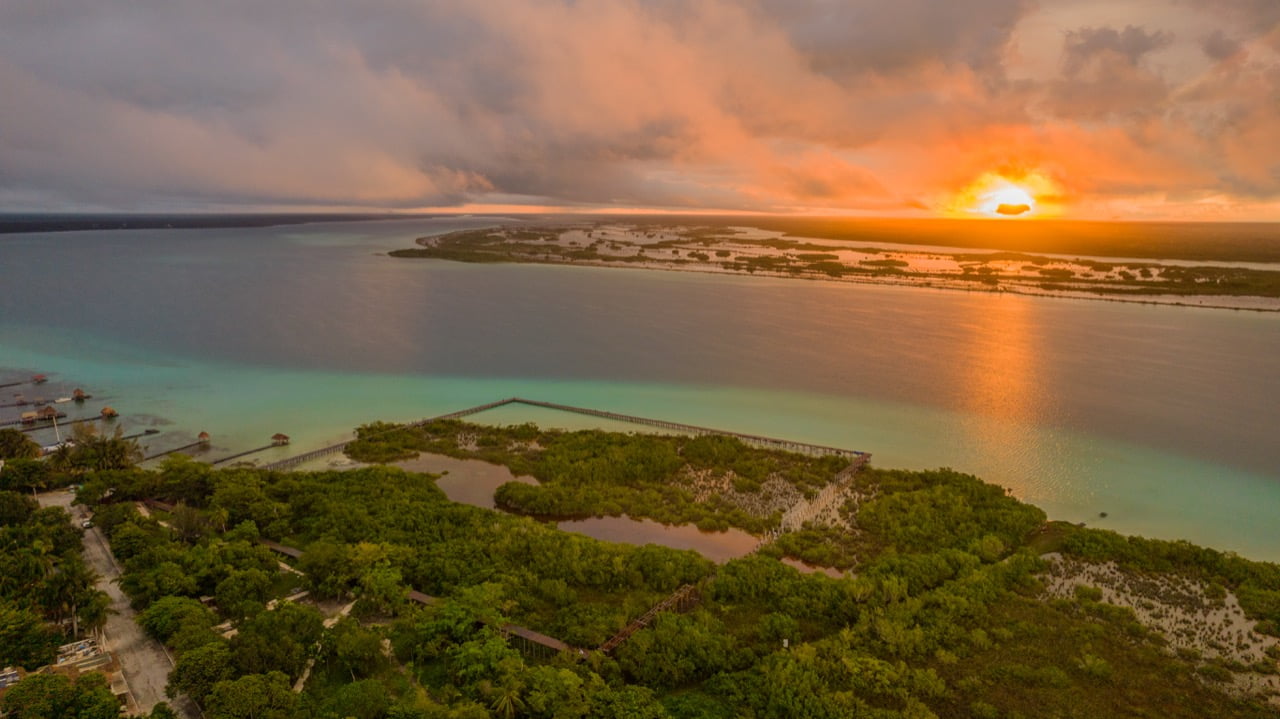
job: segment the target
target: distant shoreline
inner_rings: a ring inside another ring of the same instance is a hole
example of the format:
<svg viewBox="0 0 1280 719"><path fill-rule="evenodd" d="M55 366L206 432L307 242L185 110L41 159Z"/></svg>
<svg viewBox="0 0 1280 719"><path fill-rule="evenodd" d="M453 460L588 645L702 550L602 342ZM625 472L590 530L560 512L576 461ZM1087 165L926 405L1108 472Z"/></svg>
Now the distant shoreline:
<svg viewBox="0 0 1280 719"><path fill-rule="evenodd" d="M396 219L428 219L436 215L354 214L260 213L230 214L22 214L0 213L0 234L157 229L247 228L334 222L357 222Z"/></svg>
<svg viewBox="0 0 1280 719"><path fill-rule="evenodd" d="M538 228L522 229L496 227L490 229L466 230L419 238L415 242L423 249L395 250L389 255L399 258L439 259L469 263L536 264L697 273L725 276L750 276L999 294L1253 312L1280 312L1280 297L1257 294L1236 294L1152 292L1155 283L1145 283L1147 291L1129 291L1121 284L1100 284L1094 289L1070 286L1071 279L1049 283L1034 277L998 277L998 282L983 282L978 275L944 275L900 270L895 266L886 271L860 272L846 265L835 273L821 269L827 261L805 267L758 264L748 267L738 261L750 256L743 254L722 262L711 260L709 253L732 245L733 239L716 238L724 244L711 244L703 240L662 240L644 247L678 246L690 257L700 253L701 261L646 254L625 254L629 249L607 255L565 238L587 232L562 228ZM893 257L928 256L937 248L922 248L918 250L862 250ZM482 233L508 233L514 237L510 242L484 240ZM1018 262L1048 260L1030 253L1018 253ZM557 234L558 239L524 237L535 232ZM610 240L599 240L591 247L612 245L613 252L620 248ZM762 256L775 258L786 253L777 251L749 259L759 263ZM870 264L909 264L899 260L876 260ZM970 258L978 256L959 248L946 248ZM817 246L799 245L798 250L816 250ZM1160 268L1158 263L1148 262L1145 267ZM1255 274L1270 275L1280 273L1269 271ZM989 251L993 257L1001 253Z"/></svg>

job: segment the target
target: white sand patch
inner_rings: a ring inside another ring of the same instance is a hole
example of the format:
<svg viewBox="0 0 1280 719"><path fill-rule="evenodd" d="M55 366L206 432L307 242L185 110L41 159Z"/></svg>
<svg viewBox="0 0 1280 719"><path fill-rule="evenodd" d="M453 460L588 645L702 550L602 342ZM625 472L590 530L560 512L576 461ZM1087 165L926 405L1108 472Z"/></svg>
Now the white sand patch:
<svg viewBox="0 0 1280 719"><path fill-rule="evenodd" d="M1280 667L1280 663L1268 656L1267 649L1280 644L1280 640L1254 631L1255 622L1246 616L1235 595L1229 591L1215 599L1203 583L1179 576L1160 574L1156 575L1125 571L1112 562L1097 564L1066 558L1056 552L1042 557L1051 563L1044 579L1046 592L1050 597L1073 598L1076 587L1085 586L1100 589L1103 602L1132 609L1138 621L1147 628L1159 632L1169 643L1170 649L1197 652L1202 658L1252 665L1261 661ZM1271 701L1280 707L1280 679L1280 675L1248 672L1233 672L1233 689L1255 695L1273 695Z"/></svg>

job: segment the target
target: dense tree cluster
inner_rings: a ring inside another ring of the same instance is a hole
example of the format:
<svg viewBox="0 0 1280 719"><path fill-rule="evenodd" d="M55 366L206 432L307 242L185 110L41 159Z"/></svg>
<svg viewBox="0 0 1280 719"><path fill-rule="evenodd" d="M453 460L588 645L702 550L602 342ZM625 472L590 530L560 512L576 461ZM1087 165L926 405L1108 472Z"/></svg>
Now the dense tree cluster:
<svg viewBox="0 0 1280 719"><path fill-rule="evenodd" d="M25 459L33 459L40 456L42 447L18 430L10 428L0 428L0 460Z"/></svg>
<svg viewBox="0 0 1280 719"><path fill-rule="evenodd" d="M531 424L495 427L444 420L413 426L378 423L361 427L346 452L353 458L368 462L388 462L411 457L423 451L459 457L477 458L507 466L516 474L537 478L540 484L507 483L494 496L498 506L508 511L543 517L633 516L649 518L668 524L693 524L709 532L735 527L758 534L777 527L782 514L751 513L717 493L700 501L678 476L710 471L724 475L738 493L759 493L764 482L774 477L795 487L805 496L812 495L850 462L841 456L812 457L749 447L736 438L716 435L661 436L588 430L572 432L541 430Z"/></svg>
<svg viewBox="0 0 1280 719"><path fill-rule="evenodd" d="M155 471L104 468L81 475L80 499L92 505L124 573L121 584L139 611L138 623L178 657L168 690L198 700L209 719L256 718L390 719L638 717L642 719L841 717L888 719L946 717L1119 717L1156 709L1165 717L1268 717L1268 708L1221 692L1216 682L1233 677L1230 667L1179 658L1126 610L1099 602L1100 593L1082 590L1075 599L1045 600L1039 579L1046 542L1073 556L1204 578L1237 589L1263 619L1280 587L1279 569L1180 543L1155 543L1044 523L1044 514L961 472L866 470L853 480L861 501L843 508L851 530L812 526L778 540L777 546L717 566L694 552L599 542L525 517L448 502L431 477L378 466L343 472L283 473L249 469L217 470L178 457ZM780 476L801 492L814 492L840 468L839 463L753 450L725 438L660 438L601 433L549 433L527 426L490 431L454 422L437 432L387 426L362 428L369 452L436 451L489 458L540 478L544 489L564 488L598 514L611 491L630 507L641 507L648 491L660 492L652 501L696 504L671 487L685 467L729 471L746 486ZM0 493L0 525L62 527L69 535L48 540L73 551L80 545L64 514L44 519L25 497ZM594 649L683 585L693 585L699 601L691 610L662 613L607 655ZM802 556L828 566L855 566L856 573L839 578L796 571L777 556ZM557 654L512 636L514 624L560 639L572 649ZM263 543L267 540L302 549L287 571ZM26 696L60 697L65 687L26 682ZM11 611L40 613L46 608L23 605ZM17 716L43 716L16 704ZM80 690L90 708L96 688ZM412 601L411 590L436 599ZM304 587L310 597L285 599Z"/></svg>
<svg viewBox="0 0 1280 719"><path fill-rule="evenodd" d="M32 669L52 662L58 645L105 622L108 603L106 596L95 588L96 577L82 560L80 532L71 525L69 515L60 508L40 508L34 499L9 491L0 491L0 583L0 667L14 665Z"/></svg>
<svg viewBox="0 0 1280 719"><path fill-rule="evenodd" d="M123 427L118 427L110 434L99 431L92 423L74 424L71 440L60 445L46 458L40 459L41 447L16 430L0 428L0 460L6 460L0 475L0 489L22 492L41 491L69 486L86 473L96 471L130 469L143 455L136 440L123 438Z"/></svg>

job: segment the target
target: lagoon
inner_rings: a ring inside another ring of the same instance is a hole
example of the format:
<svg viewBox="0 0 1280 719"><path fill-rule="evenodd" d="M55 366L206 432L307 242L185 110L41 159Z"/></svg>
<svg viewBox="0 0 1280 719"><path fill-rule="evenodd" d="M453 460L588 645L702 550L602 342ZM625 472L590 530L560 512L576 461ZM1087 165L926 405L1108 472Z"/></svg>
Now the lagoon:
<svg viewBox="0 0 1280 719"><path fill-rule="evenodd" d="M1262 559L1280 560L1280 441L1280 315L781 279L538 265L474 265L390 259L380 253L410 245L416 236L494 223L493 218L449 218L232 229L81 232L0 236L0 379L37 371L51 374L50 397L81 385L120 411L127 428L155 426L152 449L183 445L200 429L214 434L215 456L260 445L274 431L290 434L294 445L259 455L266 460L345 438L360 421L417 419L513 395L872 452L878 466L919 468L948 465L1000 484L1061 519L1165 538L1184 538ZM503 423L530 420L566 427L594 426L594 420L511 406L473 419Z"/></svg>

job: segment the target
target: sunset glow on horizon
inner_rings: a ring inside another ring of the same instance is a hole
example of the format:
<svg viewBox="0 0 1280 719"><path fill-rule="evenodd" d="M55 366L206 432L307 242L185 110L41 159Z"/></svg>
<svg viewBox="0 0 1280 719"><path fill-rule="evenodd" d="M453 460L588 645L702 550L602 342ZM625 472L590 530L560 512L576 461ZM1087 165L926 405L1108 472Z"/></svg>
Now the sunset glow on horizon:
<svg viewBox="0 0 1280 719"><path fill-rule="evenodd" d="M993 172L983 174L957 192L939 209L942 216L956 218L1041 219L1057 217L1062 214L1062 208L1057 202L1060 192L1055 181L1040 172L1006 174Z"/></svg>

